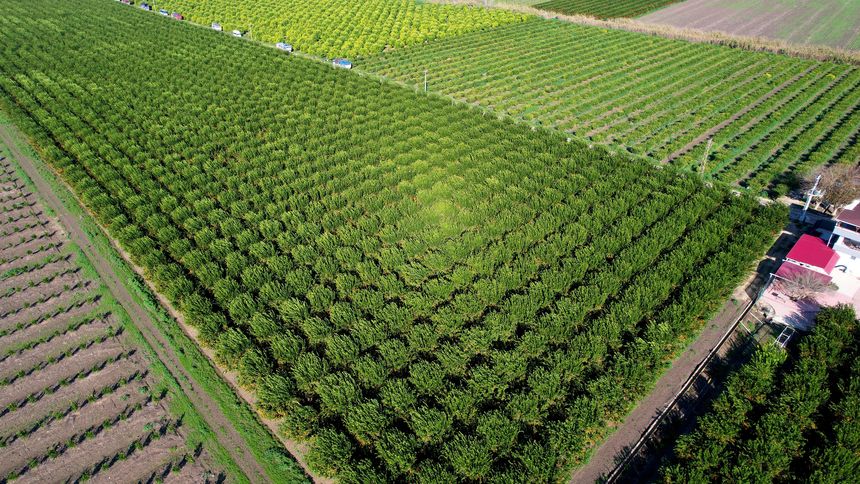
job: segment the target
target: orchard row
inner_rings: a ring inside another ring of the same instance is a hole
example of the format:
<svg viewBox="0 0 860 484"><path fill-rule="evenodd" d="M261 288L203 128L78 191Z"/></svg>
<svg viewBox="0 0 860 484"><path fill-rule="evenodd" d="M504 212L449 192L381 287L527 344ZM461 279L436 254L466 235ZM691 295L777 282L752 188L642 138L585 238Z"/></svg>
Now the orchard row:
<svg viewBox="0 0 860 484"><path fill-rule="evenodd" d="M503 121L466 107L259 46L99 0L66 3L13 0L0 20L0 39L16 49L0 51L0 99L54 165L156 285L186 316L224 365L239 371L241 384L256 392L262 413L280 418L286 436L311 442L308 463L319 472L348 482L410 479L420 481L558 479L585 459L589 451L650 387L672 356L684 346L770 243L785 217L784 209L703 185L696 176L669 168L662 169L545 131Z"/></svg>

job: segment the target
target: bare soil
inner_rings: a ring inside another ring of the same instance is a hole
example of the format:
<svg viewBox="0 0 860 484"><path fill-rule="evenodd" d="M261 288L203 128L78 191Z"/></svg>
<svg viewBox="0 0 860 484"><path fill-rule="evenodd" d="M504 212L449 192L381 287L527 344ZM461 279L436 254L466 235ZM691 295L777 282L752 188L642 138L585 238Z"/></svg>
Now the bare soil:
<svg viewBox="0 0 860 484"><path fill-rule="evenodd" d="M79 294L85 294L96 287L91 281L80 281L76 284L72 282L73 290L66 289L62 285L46 289L42 296L45 300L36 302L34 297L29 302L33 303L30 307L25 307L18 305L9 304L9 309L5 309L0 310L0 328L5 328L14 327L20 323L26 323L46 314L50 314L55 310L59 308L63 308L74 302L76 298Z"/></svg>
<svg viewBox="0 0 860 484"><path fill-rule="evenodd" d="M82 408L89 404L87 400L92 395L106 388L114 388L117 393L129 393L144 385L134 383L122 385L121 380L129 381L137 376L146 376L146 367L144 362L136 355L129 359L109 364L105 368L95 372L69 386L63 387L55 393L44 397L33 403L28 403L24 408L0 416L0 439L5 439L37 422L41 422L57 412L64 412L73 405Z"/></svg>
<svg viewBox="0 0 860 484"><path fill-rule="evenodd" d="M156 482L158 479L177 474L172 468L173 464L182 460L188 454L184 446L184 442L180 435L169 433L155 441L146 447L145 452L137 452L123 460L118 460L107 469L96 474L89 482L93 484L104 483ZM184 482L203 482L202 480L190 481ZM206 471L200 466L201 474Z"/></svg>
<svg viewBox="0 0 860 484"><path fill-rule="evenodd" d="M99 367L109 360L121 355L130 349L121 344L118 340L112 339L89 351L79 353L69 358L60 365L53 365L20 379L5 389L0 396L0 408L6 407L10 404L20 402L32 395L39 395L43 392L53 390L61 381L70 379L82 372L86 372Z"/></svg>
<svg viewBox="0 0 860 484"><path fill-rule="evenodd" d="M148 405L133 413L130 417L103 431L91 438L87 438L82 442L66 450L56 458L49 459L27 472L20 478L22 482L50 482L74 480L85 472L92 469L105 458L111 458L115 455L132 447L135 441L141 440L151 432L166 424L165 416L169 412L160 405ZM60 477L66 475L66 480Z"/></svg>
<svg viewBox="0 0 860 484"><path fill-rule="evenodd" d="M4 449L3 453L4 457L0 462L0 476L6 475L12 470L22 468L33 459L39 459L55 448L99 425L106 421L111 421L122 415L130 415L134 413L136 404L145 402L145 395L138 392L132 393L122 393L110 394L72 413L62 420L49 423L26 437L15 440Z"/></svg>
<svg viewBox="0 0 860 484"><path fill-rule="evenodd" d="M107 334L109 328L117 325L111 324L108 319L101 318L85 324L76 329L60 335L41 345L17 353L0 361L0 380L11 377L20 371L26 371L35 367L41 367L48 361L54 361L46 364L64 364L71 355L64 356L68 352L72 351L84 344L94 341ZM80 351L88 351L98 345L93 345Z"/></svg>
<svg viewBox="0 0 860 484"><path fill-rule="evenodd" d="M9 321L9 324L0 324L0 330L8 331L5 336L0 337L0 348L6 348L17 347L25 342L38 339L45 335L49 334L60 328L67 327L71 322L90 314L98 308L98 301L92 301L78 304L68 310L54 316L45 317L36 324L30 324L36 319L22 322L25 326L19 329L18 326ZM76 296L79 297L84 296L88 293L82 293Z"/></svg>

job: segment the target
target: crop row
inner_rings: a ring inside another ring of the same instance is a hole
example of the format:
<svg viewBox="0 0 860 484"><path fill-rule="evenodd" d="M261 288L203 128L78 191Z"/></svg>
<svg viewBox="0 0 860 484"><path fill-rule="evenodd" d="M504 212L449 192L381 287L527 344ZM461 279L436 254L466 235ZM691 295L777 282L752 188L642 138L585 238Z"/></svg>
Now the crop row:
<svg viewBox="0 0 860 484"><path fill-rule="evenodd" d="M644 392L687 335L693 334L769 242L785 211L705 186L694 176L642 163L547 132L504 122L460 106L251 44L95 0L83 0L97 17L57 2L13 2L0 26L2 40L38 37L46 42L19 44L15 56L0 53L0 93L18 122L155 284L187 317L223 364L238 371L241 384L257 392L263 412L282 417L287 436L311 441L308 463L319 472L348 481L517 478L529 475L555 479L586 456L590 445ZM86 56L66 48L47 24L30 20L32 13L70 25L65 38L94 45ZM142 55L169 49L184 60L180 66L165 56ZM111 43L91 42L95 31Z"/></svg>
<svg viewBox="0 0 860 484"><path fill-rule="evenodd" d="M665 6L683 0L626 0L622 1L614 0L549 0L535 5L536 8L567 14L586 15L601 18L637 17Z"/></svg>
<svg viewBox="0 0 860 484"><path fill-rule="evenodd" d="M702 169L722 180L735 183L754 177L747 186L758 191L790 179L786 174L806 171L821 163L840 161L857 163L856 153L843 155L851 143L850 117L860 104L856 91L851 91L858 69L844 65L817 63L777 55L742 51L726 47L681 42L648 35L542 20L498 27L490 32L475 32L419 46L413 46L362 59L359 67L394 80L421 87L426 70L428 89L500 112L519 120L558 129L610 145L620 144L633 152L695 170ZM746 135L751 141L734 145L729 141ZM832 146L826 157L816 148L820 145ZM767 137L767 147L757 140Z"/></svg>
<svg viewBox="0 0 860 484"><path fill-rule="evenodd" d="M498 9L489 9L458 5L446 5L410 0L366 0L359 3L346 0L319 0L312 2L297 0L274 0L250 1L211 0L206 2L190 0L154 0L149 2L155 8L163 8L183 14L188 20L208 26L214 22L220 23L225 30L245 30L253 39L273 43L284 41L291 43L298 50L312 54L330 57L363 55L379 53L388 48L397 48L525 20L526 16Z"/></svg>
<svg viewBox="0 0 860 484"><path fill-rule="evenodd" d="M695 431L678 439L673 459L662 467L664 482L734 481L739 482L788 480L820 482L842 482L853 479L860 464L860 427L857 422L860 394L860 365L856 361L857 322L853 308L846 306L825 309L819 314L812 334L803 338L797 348L791 348L789 356L772 346L759 348L751 360L730 376L725 387L708 412L697 420Z"/></svg>

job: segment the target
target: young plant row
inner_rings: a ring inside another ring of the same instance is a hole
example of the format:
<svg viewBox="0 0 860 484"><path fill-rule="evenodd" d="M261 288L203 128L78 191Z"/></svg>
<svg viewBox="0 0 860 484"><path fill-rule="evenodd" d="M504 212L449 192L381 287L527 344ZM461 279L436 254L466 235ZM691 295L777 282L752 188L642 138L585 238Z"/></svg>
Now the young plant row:
<svg viewBox="0 0 860 484"><path fill-rule="evenodd" d="M538 20L500 27L490 32L476 32L419 46L413 46L361 59L361 68L421 88L426 70L429 89L495 110L523 121L570 132L601 143L619 144L637 153L699 171L705 159L705 171L733 184L752 177L749 186L757 191L788 180L785 174L809 170L821 164L840 160L857 163L856 155L842 156L853 132L848 126L860 102L853 85L858 69L844 65L805 61L777 55L740 51L726 47L687 43L632 33L564 23ZM822 143L835 148L823 154L817 147ZM799 136L798 129L809 128L807 136ZM730 142L736 138L749 140L736 144Z"/></svg>
<svg viewBox="0 0 860 484"><path fill-rule="evenodd" d="M526 475L557 479L584 458L590 445L646 391L684 339L694 333L767 246L783 222L784 210L702 184L695 176L643 163L545 131L507 123L457 105L247 43L143 14L133 29L126 20L138 12L95 0L84 0L88 12L53 2L12 2L8 21L0 20L2 40L37 37L47 42L19 45L16 55L0 55L0 94L20 125L164 295L181 310L222 364L238 371L240 384L257 392L263 412L282 417L283 433L310 443L309 465L345 481L521 479ZM62 18L74 39L94 45L90 56L68 50L46 24L30 20L34 11L45 18ZM184 59L181 66L164 56L140 55L169 49ZM112 43L92 42L96 31Z"/></svg>
<svg viewBox="0 0 860 484"><path fill-rule="evenodd" d="M75 295L72 302L63 305L55 308L49 312L44 312L26 321L18 323L14 327L6 328L0 330L0 337L7 336L41 323L53 318L67 314L77 309L97 303L100 299L100 295L92 293L83 296Z"/></svg>
<svg viewBox="0 0 860 484"><path fill-rule="evenodd" d="M76 412L101 399L116 393L121 390L127 388L128 383L132 381L142 381L148 373L144 370L133 372L130 376L122 377L111 383L92 391L89 395L82 396L76 400L72 400L65 406L49 413L37 420L30 422L26 426L0 437L0 449L17 440L28 436L51 423L62 420L72 413ZM149 400L157 401L163 396L156 394L150 394Z"/></svg>
<svg viewBox="0 0 860 484"><path fill-rule="evenodd" d="M0 416L19 410L29 404L32 404L47 396L51 395L64 388L94 373L103 369L110 364L119 361L125 360L135 354L136 350L132 349L117 354L106 359L99 360L91 366L62 379L60 381L40 390L36 390L20 400L15 401L9 404L0 411Z"/></svg>
<svg viewBox="0 0 860 484"><path fill-rule="evenodd" d="M788 356L772 345L758 349L751 360L730 376L725 387L708 412L697 419L695 431L678 439L672 459L663 465L662 474L664 482L735 481L739 482L783 480L825 482L839 482L856 474L860 466L860 429L856 422L857 402L860 397L860 365L856 364L858 327L854 310L849 305L822 309L811 335L804 335L797 347L790 348Z"/></svg>

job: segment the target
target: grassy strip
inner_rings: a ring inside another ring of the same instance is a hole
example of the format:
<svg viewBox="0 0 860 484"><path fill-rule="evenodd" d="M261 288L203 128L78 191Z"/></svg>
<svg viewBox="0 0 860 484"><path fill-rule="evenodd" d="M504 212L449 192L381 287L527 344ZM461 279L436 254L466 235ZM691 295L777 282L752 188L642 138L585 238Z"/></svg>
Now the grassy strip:
<svg viewBox="0 0 860 484"><path fill-rule="evenodd" d="M160 304L145 283L119 254L101 229L87 211L80 206L72 194L29 144L22 142L20 135L16 141L16 147L33 159L37 169L67 209L79 219L79 223L96 250L103 254L120 279L124 281L132 296L148 313L158 328L176 351L177 356L185 369L219 406L238 432L245 440L249 448L270 479L275 482L311 482L303 470L284 448L282 443L271 433L259 419L255 411L249 407L221 377L195 342L188 337L177 323ZM33 189L31 180L15 164L15 168L20 172L28 186ZM132 322L133 333L142 338L139 331ZM95 272L86 259L87 270ZM158 365L167 372L159 360ZM123 310L124 319L129 319ZM195 410L192 414L199 417ZM147 346L148 351L154 351Z"/></svg>

